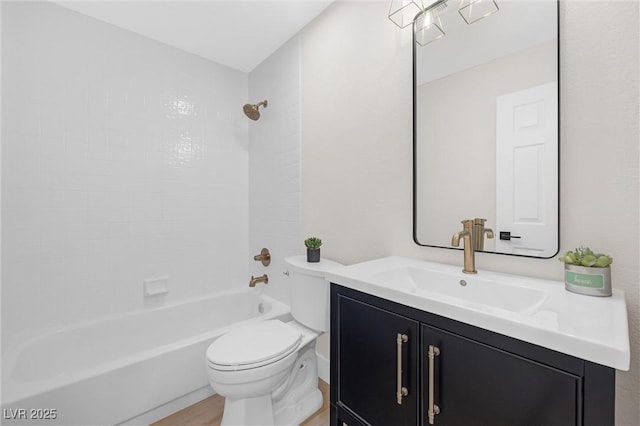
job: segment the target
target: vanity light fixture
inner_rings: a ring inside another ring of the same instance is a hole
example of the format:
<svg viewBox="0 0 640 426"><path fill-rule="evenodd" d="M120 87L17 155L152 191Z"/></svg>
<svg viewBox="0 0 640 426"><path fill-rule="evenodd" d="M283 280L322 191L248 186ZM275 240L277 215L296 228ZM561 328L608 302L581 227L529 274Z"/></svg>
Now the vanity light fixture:
<svg viewBox="0 0 640 426"><path fill-rule="evenodd" d="M497 12L499 8L495 0L461 0L458 12L465 21L469 25L478 21L492 14Z"/></svg>
<svg viewBox="0 0 640 426"><path fill-rule="evenodd" d="M446 9L447 5L447 0L439 0L432 4L422 13L416 18L414 32L415 30L415 35L416 43L423 46L439 39L445 35L442 23L440 17L440 13Z"/></svg>
<svg viewBox="0 0 640 426"><path fill-rule="evenodd" d="M390 10L389 8L388 18L400 28L405 28L413 23L417 15L425 10L422 0L391 0Z"/></svg>
<svg viewBox="0 0 640 426"><path fill-rule="evenodd" d="M388 18L400 28L405 28L413 23L414 27L416 43L423 46L441 38L445 35L444 30L440 16L442 12L446 11L448 0L427 0L426 3L422 0L391 0ZM495 0L461 0L458 12L467 24L472 24L498 11L499 8Z"/></svg>

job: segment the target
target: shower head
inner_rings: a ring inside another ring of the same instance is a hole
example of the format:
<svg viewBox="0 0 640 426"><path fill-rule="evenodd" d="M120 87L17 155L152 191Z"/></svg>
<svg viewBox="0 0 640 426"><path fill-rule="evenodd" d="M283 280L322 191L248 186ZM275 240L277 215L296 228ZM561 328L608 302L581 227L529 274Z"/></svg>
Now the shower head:
<svg viewBox="0 0 640 426"><path fill-rule="evenodd" d="M269 101L265 100L257 104L246 104L243 106L243 110L246 116L252 120L257 121L260 117L259 107L262 106L266 108L268 106L268 102Z"/></svg>

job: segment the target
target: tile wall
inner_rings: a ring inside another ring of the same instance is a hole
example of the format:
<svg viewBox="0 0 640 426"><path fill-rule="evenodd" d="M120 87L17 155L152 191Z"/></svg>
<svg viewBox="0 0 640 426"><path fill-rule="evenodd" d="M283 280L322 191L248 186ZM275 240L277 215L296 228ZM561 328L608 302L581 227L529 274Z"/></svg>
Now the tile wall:
<svg viewBox="0 0 640 426"><path fill-rule="evenodd" d="M2 15L2 335L5 345L12 335L155 305L242 285L248 276L248 121L240 111L247 98L247 75L49 3L29 2L2 2ZM168 277L169 294L145 299L142 281L156 277ZM279 102L273 96L275 113Z"/></svg>
<svg viewBox="0 0 640 426"><path fill-rule="evenodd" d="M249 122L249 248L252 255L259 253L262 247L268 247L272 254L272 263L267 268L254 261L250 267L251 273L256 276L268 273L269 283L265 288L267 294L290 304L289 285L284 258L303 253L305 249L300 232L300 90L299 37L295 36L249 74L249 97L252 104L268 99L268 107L261 110L261 119Z"/></svg>

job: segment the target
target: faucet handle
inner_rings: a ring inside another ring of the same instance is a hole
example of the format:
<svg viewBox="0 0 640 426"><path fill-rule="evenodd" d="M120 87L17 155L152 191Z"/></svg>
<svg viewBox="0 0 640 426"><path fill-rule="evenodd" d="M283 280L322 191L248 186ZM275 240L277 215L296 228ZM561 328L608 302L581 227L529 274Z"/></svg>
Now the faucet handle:
<svg viewBox="0 0 640 426"><path fill-rule="evenodd" d="M491 239L495 238L494 237L494 233L492 229L490 228L485 228L485 223L488 219L479 218L475 218L474 221L474 225L478 226L477 230L478 229L482 235L479 235L479 238L482 239L486 236L486 238Z"/></svg>
<svg viewBox="0 0 640 426"><path fill-rule="evenodd" d="M263 266L269 266L271 258L270 251L266 248L262 248L262 249L259 255L254 256L253 259L256 261L261 261Z"/></svg>
<svg viewBox="0 0 640 426"><path fill-rule="evenodd" d="M493 230L489 228L485 228L485 224L487 220L483 218L475 218L473 221L473 239L474 245L476 250L480 251L484 251L484 243L485 235L488 240L494 238Z"/></svg>

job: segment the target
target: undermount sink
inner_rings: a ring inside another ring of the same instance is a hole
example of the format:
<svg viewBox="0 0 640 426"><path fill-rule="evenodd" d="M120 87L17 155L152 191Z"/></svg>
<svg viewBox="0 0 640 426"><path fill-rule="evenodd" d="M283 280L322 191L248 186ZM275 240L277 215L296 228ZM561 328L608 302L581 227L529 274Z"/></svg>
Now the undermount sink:
<svg viewBox="0 0 640 426"><path fill-rule="evenodd" d="M375 274L371 277L372 281L394 286L421 297L446 299L450 302L465 305L471 308L494 308L519 313L532 313L543 303L547 295L547 291L501 281L495 277L492 279L450 271L440 271L429 267L420 268L413 266L402 266Z"/></svg>

